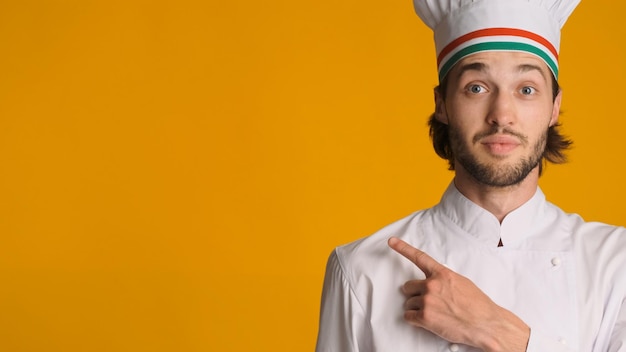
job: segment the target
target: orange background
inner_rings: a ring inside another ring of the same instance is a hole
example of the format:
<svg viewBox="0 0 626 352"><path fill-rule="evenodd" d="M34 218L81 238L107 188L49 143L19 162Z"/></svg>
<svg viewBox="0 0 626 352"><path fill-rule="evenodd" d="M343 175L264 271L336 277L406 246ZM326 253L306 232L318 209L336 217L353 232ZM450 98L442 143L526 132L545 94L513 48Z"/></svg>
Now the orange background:
<svg viewBox="0 0 626 352"><path fill-rule="evenodd" d="M431 32L416 18L410 0L374 1L207 1L33 0L0 2L0 351L311 351L315 343L320 294L326 259L333 247L371 233L389 222L436 203L453 175L431 149L425 121L433 108L432 89L437 83ZM540 183L550 200L589 219L623 225L624 130L623 95L626 76L623 16L626 3L606 0L584 1L565 27L561 51L561 83L564 89L564 131L576 141L569 165L548 167Z"/></svg>

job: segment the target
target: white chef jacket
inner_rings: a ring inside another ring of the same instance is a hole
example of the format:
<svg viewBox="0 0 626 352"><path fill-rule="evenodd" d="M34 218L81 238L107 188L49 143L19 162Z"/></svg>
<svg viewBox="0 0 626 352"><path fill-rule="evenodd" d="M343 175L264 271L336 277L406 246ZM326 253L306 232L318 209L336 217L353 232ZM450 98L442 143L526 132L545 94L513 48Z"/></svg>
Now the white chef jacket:
<svg viewBox="0 0 626 352"><path fill-rule="evenodd" d="M424 274L411 262L387 246L388 237L395 236L424 251L436 260L470 279L497 304L513 312L532 328L527 352L558 352L562 351L607 352L626 351L626 229L582 220L578 215L566 213L547 201L539 188L530 200L506 216L501 223L489 212L464 197L452 183L445 192L439 204L429 209L417 212L382 229L373 235L335 249L328 260L323 290L317 352L381 351L392 352L478 351L473 347L451 343L426 330L409 325L403 318L405 298L399 289L408 280L424 278ZM501 238L503 247L497 246Z"/></svg>

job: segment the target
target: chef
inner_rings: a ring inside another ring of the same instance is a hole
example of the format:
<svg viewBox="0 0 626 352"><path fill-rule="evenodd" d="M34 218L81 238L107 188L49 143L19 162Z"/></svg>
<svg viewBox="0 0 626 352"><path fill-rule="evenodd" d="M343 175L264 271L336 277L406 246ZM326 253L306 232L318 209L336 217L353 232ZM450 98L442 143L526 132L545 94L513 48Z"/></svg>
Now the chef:
<svg viewBox="0 0 626 352"><path fill-rule="evenodd" d="M605 352L626 351L626 228L585 221L577 215L566 213L548 201L537 184L545 162L562 163L571 141L560 134L558 121L562 95L558 83L560 30L580 0L413 0L417 14L434 32L439 82L435 92L435 111L428 122L435 152L447 161L455 176L437 205L414 213L362 239L336 248L328 260L323 289L317 351L358 351L409 352L454 351Z"/></svg>

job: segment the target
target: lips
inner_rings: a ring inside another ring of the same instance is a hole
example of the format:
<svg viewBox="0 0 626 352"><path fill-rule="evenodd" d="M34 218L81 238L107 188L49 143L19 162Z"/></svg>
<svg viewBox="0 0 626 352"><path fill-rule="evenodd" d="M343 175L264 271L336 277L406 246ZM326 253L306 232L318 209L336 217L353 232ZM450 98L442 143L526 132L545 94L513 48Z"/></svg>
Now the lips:
<svg viewBox="0 0 626 352"><path fill-rule="evenodd" d="M502 135L498 134L485 137L479 142L488 149L492 154L501 155L506 154L510 152L520 145L522 144L516 137L507 135Z"/></svg>

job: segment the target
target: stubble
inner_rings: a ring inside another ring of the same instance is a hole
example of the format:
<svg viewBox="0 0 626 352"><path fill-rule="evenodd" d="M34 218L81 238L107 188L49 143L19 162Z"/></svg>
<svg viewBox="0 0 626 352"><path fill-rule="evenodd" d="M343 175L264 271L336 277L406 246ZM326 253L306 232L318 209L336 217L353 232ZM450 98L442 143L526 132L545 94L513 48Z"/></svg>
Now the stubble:
<svg viewBox="0 0 626 352"><path fill-rule="evenodd" d="M546 145L548 131L546 129L533 146L530 154L513 163L495 162L480 162L476 156L469 149L456 128L449 126L449 135L451 147L456 159L477 182L489 186L498 188L516 185L523 181L533 169L541 164ZM476 135L472 140L472 144L478 143L482 138L499 133L508 134L517 137L520 141L522 146L528 145L528 137L515 132L495 126L490 130Z"/></svg>

